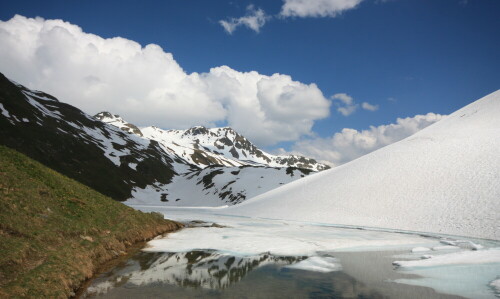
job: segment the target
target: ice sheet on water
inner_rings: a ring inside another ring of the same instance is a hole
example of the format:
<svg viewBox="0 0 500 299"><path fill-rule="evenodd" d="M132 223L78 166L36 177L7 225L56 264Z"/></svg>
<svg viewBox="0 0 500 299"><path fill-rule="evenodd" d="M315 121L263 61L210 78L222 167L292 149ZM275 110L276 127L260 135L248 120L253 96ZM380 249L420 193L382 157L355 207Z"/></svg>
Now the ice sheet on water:
<svg viewBox="0 0 500 299"><path fill-rule="evenodd" d="M481 250L475 251L463 251L445 254L433 257L432 259L419 260L405 261L395 261L393 264L396 266L404 268L424 267L439 266L450 265L461 264L459 265L468 264L475 264L496 263L500 263L500 248L492 248L490 249ZM500 271L500 267L498 270Z"/></svg>
<svg viewBox="0 0 500 299"><path fill-rule="evenodd" d="M480 299L495 298L494 290L488 286L488 282L497 277L500 269L500 263L492 263L490 264L471 264L461 265L457 264L453 265L435 266L422 267L405 270L404 274L413 274L421 276L421 278L407 279L398 279L394 282L420 286L424 286L432 288L441 293L453 294L470 298ZM431 261L432 259L421 260L424 262Z"/></svg>
<svg viewBox="0 0 500 299"><path fill-rule="evenodd" d="M314 256L316 257L311 257L292 265L286 266L286 268L296 269L309 271L322 272L330 272L343 270L340 262L338 259L331 257L324 257Z"/></svg>
<svg viewBox="0 0 500 299"><path fill-rule="evenodd" d="M496 277L500 271L500 248L493 248L489 249L446 253L435 256L431 256L424 259L405 261L396 261L392 264L399 267L398 269L406 274L415 274L424 277L415 279L399 279L395 282L413 285L425 286L433 288L440 292L465 296L472 298L494 298L493 292L487 287L485 282L490 281Z"/></svg>
<svg viewBox="0 0 500 299"><path fill-rule="evenodd" d="M439 241L442 243L449 249L451 248L449 247L457 247L465 249L478 250L483 248L483 246L481 245L468 240L452 240L445 238L444 238Z"/></svg>
<svg viewBox="0 0 500 299"><path fill-rule="evenodd" d="M424 252L429 251L432 249L425 247L416 247L411 250L413 252Z"/></svg>
<svg viewBox="0 0 500 299"><path fill-rule="evenodd" d="M349 229L327 226L320 226L307 223L288 221L234 217L215 215L220 209L208 209L156 208L158 211L164 211L165 217L182 221L199 219L209 222L214 222L228 227L225 228L210 227L198 229L186 229L169 234L167 238L150 241L147 251L158 252L183 252L195 249L213 249L238 255L253 255L268 252L275 255L294 256L316 256L317 252L332 251L357 251L378 250L382 248L409 250L417 246L439 246L438 240L415 235L366 230ZM147 206L144 211L151 211L155 209Z"/></svg>
<svg viewBox="0 0 500 299"><path fill-rule="evenodd" d="M461 247L450 245L445 245L441 246L438 246L432 247L432 250L435 251L452 250L459 250L460 248Z"/></svg>

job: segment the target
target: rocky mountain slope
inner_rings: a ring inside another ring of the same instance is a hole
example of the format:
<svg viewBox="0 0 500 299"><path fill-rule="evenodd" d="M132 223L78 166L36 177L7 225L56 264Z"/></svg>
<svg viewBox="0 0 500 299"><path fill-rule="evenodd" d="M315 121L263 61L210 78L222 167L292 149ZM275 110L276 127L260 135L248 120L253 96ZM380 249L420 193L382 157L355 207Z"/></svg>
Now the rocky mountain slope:
<svg viewBox="0 0 500 299"><path fill-rule="evenodd" d="M330 223L345 225L375 227L455 235L500 240L500 99L499 90L463 108L409 137L343 165L265 193L237 206L226 209L226 213L238 215Z"/></svg>
<svg viewBox="0 0 500 299"><path fill-rule="evenodd" d="M156 182L168 184L176 173L176 164L182 169L189 169L189 165L182 160L165 154L158 142L141 138L99 121L70 105L60 102L53 97L42 92L29 90L23 86L10 81L0 73L0 143L21 152L55 170L117 200L124 200L131 197L132 187L145 187Z"/></svg>
<svg viewBox="0 0 500 299"><path fill-rule="evenodd" d="M310 169L301 170L289 167L272 167L260 162L269 160L273 163L281 165L254 146L242 136L228 128L212 129L216 132L197 127L184 131L171 132L166 135L178 138L170 143L168 138L154 137L159 129L147 128L142 130L113 115L101 113L94 118L70 105L60 102L54 97L39 91L34 91L9 80L0 73L0 144L13 148L57 171L117 200L131 199L146 204L193 205L198 204L214 206L238 203L248 198L309 174L311 169L321 169L321 165L304 158L304 163L289 162L294 165L304 166L308 163ZM232 148L239 155L246 156L254 160L242 161L231 154ZM204 184L209 178L215 178L213 184ZM256 186L251 185L258 180L264 182ZM218 139L214 134L220 130ZM231 172L239 174L220 175Z"/></svg>

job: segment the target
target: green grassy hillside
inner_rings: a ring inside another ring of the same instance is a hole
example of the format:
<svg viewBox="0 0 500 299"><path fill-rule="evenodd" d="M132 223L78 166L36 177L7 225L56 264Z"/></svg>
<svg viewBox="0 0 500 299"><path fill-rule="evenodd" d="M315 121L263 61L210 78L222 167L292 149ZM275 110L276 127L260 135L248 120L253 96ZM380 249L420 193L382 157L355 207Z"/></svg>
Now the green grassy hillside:
<svg viewBox="0 0 500 299"><path fill-rule="evenodd" d="M181 225L164 219L161 215L144 213L134 210L50 169L35 161L11 149L0 146L0 297L11 297L62 298L67 297L86 279L92 276L98 266L110 259L119 255L130 244L153 237L161 233L178 229Z"/></svg>

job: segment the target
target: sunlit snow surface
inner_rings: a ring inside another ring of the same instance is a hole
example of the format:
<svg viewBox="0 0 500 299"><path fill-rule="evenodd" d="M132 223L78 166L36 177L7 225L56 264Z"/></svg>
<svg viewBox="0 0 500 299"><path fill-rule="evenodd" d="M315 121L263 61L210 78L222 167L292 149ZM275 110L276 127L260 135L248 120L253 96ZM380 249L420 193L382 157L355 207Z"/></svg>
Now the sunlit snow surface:
<svg viewBox="0 0 500 299"><path fill-rule="evenodd" d="M132 206L143 211L160 211L168 218L181 221L199 220L216 223L225 227L205 227L187 228L163 238L158 238L149 242L145 252L189 252L193 250L210 250L239 257L250 257L265 253L277 256L307 256L308 258L288 267L304 270L321 272L338 271L342 269L342 260L334 257L336 252L391 251L404 251L408 254L393 257L394 270L403 273L420 275L418 278L396 279L396 283L410 284L430 287L441 293L452 294L473 298L495 298L495 281L500 274L500 244L494 241L465 239L449 236L425 236L414 233L340 227L303 222L227 216L221 214L224 208L176 208Z"/></svg>
<svg viewBox="0 0 500 299"><path fill-rule="evenodd" d="M500 240L500 90L474 102L407 138L338 167L296 181L250 199L226 210L226 214L284 219L387 228L468 236L489 239Z"/></svg>

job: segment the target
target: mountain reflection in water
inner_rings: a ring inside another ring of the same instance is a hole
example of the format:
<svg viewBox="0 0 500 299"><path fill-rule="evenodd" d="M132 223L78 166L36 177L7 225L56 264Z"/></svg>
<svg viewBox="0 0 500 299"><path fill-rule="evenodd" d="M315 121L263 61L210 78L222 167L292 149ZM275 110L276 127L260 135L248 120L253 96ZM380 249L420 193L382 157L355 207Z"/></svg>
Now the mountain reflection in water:
<svg viewBox="0 0 500 299"><path fill-rule="evenodd" d="M227 252L208 250L194 250L194 251L175 253L155 253L141 252L94 279L83 293L78 294L77 298L104 298L109 299L120 298L250 298L417 298L442 299L463 298L439 293L430 288L394 283L395 279L416 277L395 271L391 263L394 255L402 254L402 251L375 252L321 252L322 261L342 262L342 269L328 272L308 271L286 267L303 261L307 264L311 259L304 256L278 256L267 253L249 256L234 256Z"/></svg>
<svg viewBox="0 0 500 299"><path fill-rule="evenodd" d="M268 254L262 254L255 256L234 256L218 252L201 250L195 250L190 252L174 253L151 253L141 252L111 271L96 278L86 291L83 297L106 293L111 289L128 284L139 286L157 283L176 285L182 287L213 289L223 289L239 281L251 271L265 265L273 265L282 266L296 263L306 258L293 256L275 256Z"/></svg>

